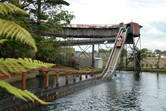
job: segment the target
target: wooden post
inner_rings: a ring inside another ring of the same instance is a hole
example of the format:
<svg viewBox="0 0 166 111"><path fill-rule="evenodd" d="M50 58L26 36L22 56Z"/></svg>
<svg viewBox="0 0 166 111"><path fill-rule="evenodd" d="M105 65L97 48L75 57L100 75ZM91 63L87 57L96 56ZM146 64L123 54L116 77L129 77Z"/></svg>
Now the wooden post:
<svg viewBox="0 0 166 111"><path fill-rule="evenodd" d="M88 78L88 72L86 72L86 78Z"/></svg>
<svg viewBox="0 0 166 111"><path fill-rule="evenodd" d="M59 86L59 72L56 72L56 86Z"/></svg>
<svg viewBox="0 0 166 111"><path fill-rule="evenodd" d="M27 73L23 72L22 77L22 90L25 90L26 88L26 74Z"/></svg>
<svg viewBox="0 0 166 111"><path fill-rule="evenodd" d="M66 84L68 84L68 72L66 72Z"/></svg>
<svg viewBox="0 0 166 111"><path fill-rule="evenodd" d="M48 71L45 71L45 89L48 89L48 85L49 79L48 81L49 78Z"/></svg>
<svg viewBox="0 0 166 111"><path fill-rule="evenodd" d="M93 71L91 71L91 76L93 76Z"/></svg>
<svg viewBox="0 0 166 111"><path fill-rule="evenodd" d="M82 71L80 74L80 80L82 80Z"/></svg>
<svg viewBox="0 0 166 111"><path fill-rule="evenodd" d="M76 72L73 72L73 82L76 82Z"/></svg>

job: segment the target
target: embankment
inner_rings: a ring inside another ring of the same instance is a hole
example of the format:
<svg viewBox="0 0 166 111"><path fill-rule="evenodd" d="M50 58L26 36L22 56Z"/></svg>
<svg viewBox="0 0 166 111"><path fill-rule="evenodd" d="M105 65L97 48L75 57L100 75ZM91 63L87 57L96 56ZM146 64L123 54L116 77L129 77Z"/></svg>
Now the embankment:
<svg viewBox="0 0 166 111"><path fill-rule="evenodd" d="M43 90L35 94L36 95L40 98L45 101L51 101L61 97L64 97L65 96L81 90L87 88L101 83L105 81L106 80L98 79L95 77L94 78L85 80L83 81L78 82L62 86L56 87L57 88L47 89ZM30 108L40 105L41 104L36 101L34 102L30 101L26 102L17 98L9 98L11 99L7 99L0 101L0 111L23 111Z"/></svg>

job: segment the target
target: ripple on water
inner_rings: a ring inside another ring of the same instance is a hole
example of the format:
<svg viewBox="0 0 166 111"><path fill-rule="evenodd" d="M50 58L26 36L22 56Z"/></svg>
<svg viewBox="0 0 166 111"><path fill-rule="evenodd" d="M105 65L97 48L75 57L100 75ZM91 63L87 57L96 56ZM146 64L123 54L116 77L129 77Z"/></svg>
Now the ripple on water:
<svg viewBox="0 0 166 111"><path fill-rule="evenodd" d="M158 76L154 73L148 73L122 72L118 72L118 76L113 78L111 81L103 83L99 85L85 89L83 90L67 96L53 101L53 104L46 106L42 106L34 108L33 108L29 111L40 111L38 110L57 111L165 111L166 109L166 82L165 84L166 79L166 75L164 74L158 74Z"/></svg>

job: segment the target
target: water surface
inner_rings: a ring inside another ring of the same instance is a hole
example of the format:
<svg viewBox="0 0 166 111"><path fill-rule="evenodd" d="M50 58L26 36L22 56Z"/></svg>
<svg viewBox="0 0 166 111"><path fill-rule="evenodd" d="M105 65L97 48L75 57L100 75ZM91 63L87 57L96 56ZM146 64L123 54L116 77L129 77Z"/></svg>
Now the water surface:
<svg viewBox="0 0 166 111"><path fill-rule="evenodd" d="M111 81L107 82L91 87L88 88L67 96L53 101L51 105L44 106L40 106L33 108L27 111L166 111L166 74L161 74L145 72L138 73L134 72L127 72L121 71L123 72L117 72L117 77L114 77Z"/></svg>

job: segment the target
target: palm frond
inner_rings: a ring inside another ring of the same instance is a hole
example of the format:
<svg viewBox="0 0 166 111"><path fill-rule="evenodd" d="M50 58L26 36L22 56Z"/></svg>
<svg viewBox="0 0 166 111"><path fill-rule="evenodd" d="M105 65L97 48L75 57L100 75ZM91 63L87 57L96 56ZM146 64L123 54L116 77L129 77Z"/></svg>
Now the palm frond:
<svg viewBox="0 0 166 111"><path fill-rule="evenodd" d="M7 38L10 37L11 37L11 39L15 38L15 39L25 43L31 46L35 49L36 52L37 50L37 48L34 40L28 31L23 28L15 23L13 22L2 19L0 19L0 35L2 35Z"/></svg>
<svg viewBox="0 0 166 111"><path fill-rule="evenodd" d="M0 58L0 76L8 75L9 77L14 73L19 73L26 72L32 69L43 67L47 68L52 67L56 64L44 63L43 62L36 60L32 60L31 58L27 58L21 59L23 58L15 59L11 58L3 59L5 58ZM8 83L4 82L5 81L0 80L0 87L4 88L9 92L13 94L17 97L26 101L29 101L26 99L30 99L32 101L36 100L36 101L40 102L40 103L45 105L46 104L50 104L47 102L45 102L40 99L32 93L26 90L22 90L12 86Z"/></svg>
<svg viewBox="0 0 166 111"><path fill-rule="evenodd" d="M2 44L7 41L9 40L5 39L2 39L1 41L0 39L0 44Z"/></svg>
<svg viewBox="0 0 166 111"><path fill-rule="evenodd" d="M28 13L23 10L19 8L14 5L5 3L0 3L0 14L7 16L10 14L11 15L19 14L22 15L30 15Z"/></svg>
<svg viewBox="0 0 166 111"><path fill-rule="evenodd" d="M29 71L29 70L43 67L48 68L55 66L55 64L45 63L42 62L38 60L33 60L30 58L26 58L22 59L22 58L17 59L9 58L5 59L1 58L0 61L0 76L3 76L4 74L9 76L14 73L20 73Z"/></svg>
<svg viewBox="0 0 166 111"><path fill-rule="evenodd" d="M40 99L32 93L26 90L22 90L15 87L14 87L8 83L4 81L0 80L0 87L5 88L9 93L13 94L17 97L26 101L29 101L26 99L29 99L34 102L34 100L36 100L42 104L45 105L50 104L50 102L44 102L44 101Z"/></svg>

